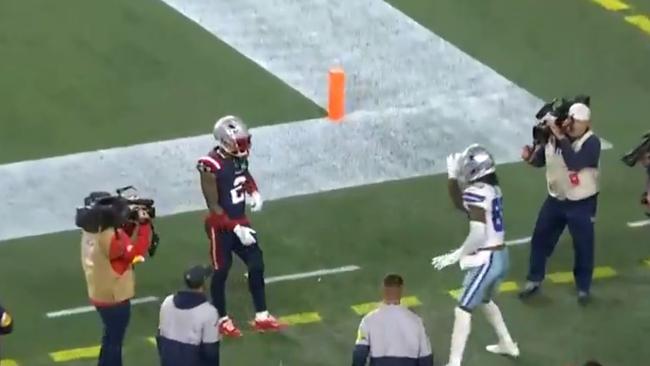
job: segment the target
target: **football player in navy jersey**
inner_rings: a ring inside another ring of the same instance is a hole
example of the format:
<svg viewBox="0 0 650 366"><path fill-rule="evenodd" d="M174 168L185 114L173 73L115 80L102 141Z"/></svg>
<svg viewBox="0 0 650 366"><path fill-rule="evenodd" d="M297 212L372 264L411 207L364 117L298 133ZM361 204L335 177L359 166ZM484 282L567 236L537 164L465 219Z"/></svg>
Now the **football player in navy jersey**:
<svg viewBox="0 0 650 366"><path fill-rule="evenodd" d="M238 337L242 335L226 311L225 286L229 270L232 264L232 255L233 251L246 264L248 271L248 283L256 313L255 319L251 323L254 328L260 331L281 329L283 325L270 315L266 305L263 254L258 242L256 233L252 228L245 211L245 205L248 200L252 211L260 211L263 202L254 179L248 170L248 157L251 144L251 136L242 120L234 116L226 116L219 119L214 126L213 134L218 145L206 155L199 159L197 166L200 173L201 187L209 212L205 220L205 230L210 242L210 254L214 271L212 278L211 291L212 300L219 313L219 329L222 335Z"/></svg>

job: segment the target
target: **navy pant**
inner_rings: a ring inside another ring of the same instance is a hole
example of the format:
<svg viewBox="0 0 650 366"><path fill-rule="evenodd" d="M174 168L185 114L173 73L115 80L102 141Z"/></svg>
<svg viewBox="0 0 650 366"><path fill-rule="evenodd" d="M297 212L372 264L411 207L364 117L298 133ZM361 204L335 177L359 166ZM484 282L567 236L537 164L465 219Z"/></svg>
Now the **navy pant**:
<svg viewBox="0 0 650 366"><path fill-rule="evenodd" d="M547 260L551 255L566 225L573 239L574 255L574 267L573 271L577 289L581 291L589 291L591 285L594 263L594 239L595 239L593 218L595 217L597 206L597 195L578 201L561 201L549 196L544 203L539 213L532 238L528 277L528 281L540 282L544 279Z"/></svg>
<svg viewBox="0 0 650 366"><path fill-rule="evenodd" d="M232 264L232 255L233 251L246 265L248 270L248 287L253 299L255 311L259 312L267 310L265 294L264 269L263 254L258 242L248 246L244 246L234 232L220 232L208 226L206 229L211 245L211 256L214 268L214 271L211 282L211 294L213 305L217 308L220 318L227 315L225 295L225 289L227 277Z"/></svg>
<svg viewBox="0 0 650 366"><path fill-rule="evenodd" d="M129 322L131 305L129 300L122 303L111 306L97 307L96 308L100 315L104 326L100 353L98 361L98 366L122 366L122 346L128 324Z"/></svg>

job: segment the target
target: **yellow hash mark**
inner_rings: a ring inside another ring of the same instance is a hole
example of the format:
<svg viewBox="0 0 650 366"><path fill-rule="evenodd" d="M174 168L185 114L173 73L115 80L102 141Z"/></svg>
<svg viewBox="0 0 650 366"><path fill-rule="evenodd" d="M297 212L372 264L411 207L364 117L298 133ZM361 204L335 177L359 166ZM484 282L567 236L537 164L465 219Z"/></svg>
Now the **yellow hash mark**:
<svg viewBox="0 0 650 366"><path fill-rule="evenodd" d="M519 290L519 287L517 283L513 281L507 281L500 284L499 292L514 292Z"/></svg>
<svg viewBox="0 0 650 366"><path fill-rule="evenodd" d="M359 315L364 315L376 309L381 303L379 302L371 302L367 303L353 305L351 307L354 312ZM422 304L418 298L414 296L410 296L401 298L401 304L407 307L413 307L418 306Z"/></svg>
<svg viewBox="0 0 650 366"><path fill-rule="evenodd" d="M157 346L157 341L155 337L148 337L147 340L149 343L155 346Z"/></svg>
<svg viewBox="0 0 650 366"><path fill-rule="evenodd" d="M556 273L551 273L547 275L551 282L559 284L572 283L573 281L573 273L571 272L554 272Z"/></svg>
<svg viewBox="0 0 650 366"><path fill-rule="evenodd" d="M422 305L422 304L418 298L414 296L410 296L406 297L403 297L401 300L401 304L407 307L414 307Z"/></svg>
<svg viewBox="0 0 650 366"><path fill-rule="evenodd" d="M94 346L90 347L79 348L59 351L50 353L51 358L56 362L64 362L74 360L89 358L95 358L99 356L101 346Z"/></svg>
<svg viewBox="0 0 650 366"><path fill-rule="evenodd" d="M549 279L554 283L559 284L574 283L573 272L556 272L548 275ZM593 277L595 279L599 279L610 278L616 276L617 274L616 270L611 267L605 266L594 268Z"/></svg>
<svg viewBox="0 0 650 366"><path fill-rule="evenodd" d="M603 267L597 267L594 269L593 278L595 279L599 279L615 277L617 275L617 271L611 267L605 266Z"/></svg>
<svg viewBox="0 0 650 366"><path fill-rule="evenodd" d="M321 322L322 318L320 317L319 313L315 312L306 312L304 313L293 314L281 317L278 320L282 323L289 325L306 324L310 323Z"/></svg>
<svg viewBox="0 0 650 366"><path fill-rule="evenodd" d="M499 292L511 292L518 291L519 287L517 283L513 281L508 281L501 283L501 284L499 288ZM449 295L456 300L460 298L463 288L448 291Z"/></svg>
<svg viewBox="0 0 650 366"><path fill-rule="evenodd" d="M628 23L630 23L634 25L646 33L650 34L650 20L647 16L641 15L634 15L632 16L626 16L625 19Z"/></svg>
<svg viewBox="0 0 650 366"><path fill-rule="evenodd" d="M457 300L459 299L462 292L462 288L458 289L448 291L451 297Z"/></svg>
<svg viewBox="0 0 650 366"><path fill-rule="evenodd" d="M0 366L19 366L19 364L14 360L10 359L0 360Z"/></svg>
<svg viewBox="0 0 650 366"><path fill-rule="evenodd" d="M620 0L591 0L593 1L601 6L606 9L612 11L617 11L630 9L630 6L624 2Z"/></svg>

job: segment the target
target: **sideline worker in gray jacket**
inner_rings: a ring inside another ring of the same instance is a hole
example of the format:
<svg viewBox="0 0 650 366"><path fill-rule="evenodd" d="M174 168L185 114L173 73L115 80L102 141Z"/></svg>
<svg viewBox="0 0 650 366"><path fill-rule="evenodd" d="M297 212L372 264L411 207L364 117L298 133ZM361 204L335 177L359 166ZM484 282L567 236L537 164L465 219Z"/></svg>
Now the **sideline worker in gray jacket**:
<svg viewBox="0 0 650 366"><path fill-rule="evenodd" d="M389 274L383 280L383 301L377 309L364 316L359 326L357 339L353 354L352 366L365 366L369 356L371 366L433 366L433 357L429 340L420 317L405 307L400 305L402 294L403 280L401 276L396 274Z"/></svg>
<svg viewBox="0 0 650 366"><path fill-rule="evenodd" d="M195 266L185 272L184 278L187 289L180 291L173 295L168 296L163 302L160 309L159 332L157 339L157 344L162 366L219 366L219 337L217 325L219 316L216 308L208 302L204 293L206 280L211 272L210 268Z"/></svg>

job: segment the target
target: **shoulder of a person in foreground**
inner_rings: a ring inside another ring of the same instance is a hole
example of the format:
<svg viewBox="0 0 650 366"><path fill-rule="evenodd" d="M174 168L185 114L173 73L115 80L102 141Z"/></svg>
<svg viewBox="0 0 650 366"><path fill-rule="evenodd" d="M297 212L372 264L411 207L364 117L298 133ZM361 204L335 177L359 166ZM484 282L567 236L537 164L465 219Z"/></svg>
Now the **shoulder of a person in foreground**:
<svg viewBox="0 0 650 366"><path fill-rule="evenodd" d="M171 295L166 296L164 300L162 301L161 306L162 307L166 307L173 306L173 302L174 294L169 294Z"/></svg>

